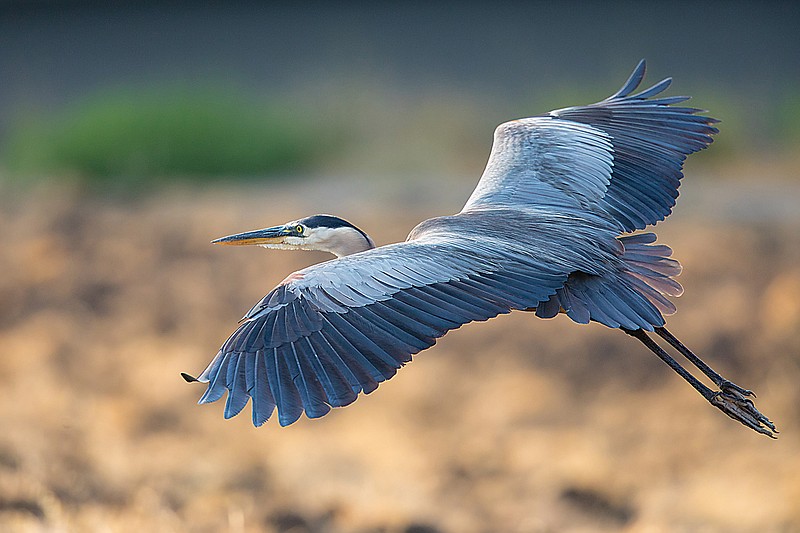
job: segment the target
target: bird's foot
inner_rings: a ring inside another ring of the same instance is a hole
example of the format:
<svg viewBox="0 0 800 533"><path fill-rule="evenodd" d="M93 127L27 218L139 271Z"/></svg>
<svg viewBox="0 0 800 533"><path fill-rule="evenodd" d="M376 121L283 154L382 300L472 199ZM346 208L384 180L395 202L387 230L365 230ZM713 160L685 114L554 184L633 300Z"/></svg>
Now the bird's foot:
<svg viewBox="0 0 800 533"><path fill-rule="evenodd" d="M721 386L721 390L714 393L710 400L711 404L718 408L731 418L762 434L775 438L778 432L774 424L756 408L749 396L756 397L752 392L726 380Z"/></svg>

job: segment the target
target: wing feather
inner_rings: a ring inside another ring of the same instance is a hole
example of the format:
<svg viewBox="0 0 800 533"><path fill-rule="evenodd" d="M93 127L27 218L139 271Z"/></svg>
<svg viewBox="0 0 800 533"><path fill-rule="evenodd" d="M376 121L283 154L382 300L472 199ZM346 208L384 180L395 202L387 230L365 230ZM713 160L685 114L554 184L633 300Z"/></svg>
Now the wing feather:
<svg viewBox="0 0 800 533"><path fill-rule="evenodd" d="M234 416L240 412L246 405L249 399L249 396L246 385L247 380L246 371L246 367L247 359L246 354L242 354L238 357L234 356L234 361L228 367L226 384L230 392L227 399L224 411L224 416L226 419Z"/></svg>
<svg viewBox="0 0 800 533"><path fill-rule="evenodd" d="M219 400L224 394L226 387L225 379L227 372L227 367L231 359L229 355L220 351L210 364L197 379L202 382L208 382L208 386L205 392L200 398L199 403L209 403Z"/></svg>
<svg viewBox="0 0 800 533"><path fill-rule="evenodd" d="M267 374L267 366L263 349L255 351L254 366L254 377L251 395L253 402L252 414L253 418L253 424L258 427L264 423L272 414L276 406L276 403L269 386L269 380Z"/></svg>
<svg viewBox="0 0 800 533"><path fill-rule="evenodd" d="M306 414L310 418L319 418L330 412L330 407L327 403L327 397L320 379L321 375L314 372L305 352L305 342L294 342L289 345L288 367L293 377L293 381L300 394Z"/></svg>
<svg viewBox="0 0 800 533"><path fill-rule="evenodd" d="M304 406L299 392L295 384L289 368L287 358L290 345L282 345L272 349L272 355L271 364L267 364L272 393L277 402L279 423L283 426L289 425L299 419L303 412ZM310 405L306 407L314 408Z"/></svg>

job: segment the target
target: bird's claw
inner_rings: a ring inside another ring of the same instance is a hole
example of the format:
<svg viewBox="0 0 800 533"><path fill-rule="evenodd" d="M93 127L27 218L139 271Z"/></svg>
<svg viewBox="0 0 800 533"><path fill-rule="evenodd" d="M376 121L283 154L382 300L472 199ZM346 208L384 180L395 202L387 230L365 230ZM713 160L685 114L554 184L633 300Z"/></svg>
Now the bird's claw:
<svg viewBox="0 0 800 533"><path fill-rule="evenodd" d="M752 392L727 381L721 385L721 390L716 392L711 399L711 403L733 419L762 434L775 438L778 431L773 423L755 407L754 403L748 396L755 396Z"/></svg>
<svg viewBox="0 0 800 533"><path fill-rule="evenodd" d="M742 396L757 398L756 394L751 390L743 388L736 384L732 382L727 380L723 380L719 385L722 392L729 391L733 391L737 393Z"/></svg>

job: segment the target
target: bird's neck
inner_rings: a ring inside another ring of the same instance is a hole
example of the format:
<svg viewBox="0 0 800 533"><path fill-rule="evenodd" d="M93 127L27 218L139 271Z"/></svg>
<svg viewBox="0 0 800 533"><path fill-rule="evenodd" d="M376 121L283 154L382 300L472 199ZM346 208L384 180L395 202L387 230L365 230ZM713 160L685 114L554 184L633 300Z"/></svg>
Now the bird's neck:
<svg viewBox="0 0 800 533"><path fill-rule="evenodd" d="M325 251L333 254L339 257L350 255L371 249L375 247L374 243L368 235L355 228L337 228L324 235L320 231L318 243L309 243L311 249L316 249Z"/></svg>

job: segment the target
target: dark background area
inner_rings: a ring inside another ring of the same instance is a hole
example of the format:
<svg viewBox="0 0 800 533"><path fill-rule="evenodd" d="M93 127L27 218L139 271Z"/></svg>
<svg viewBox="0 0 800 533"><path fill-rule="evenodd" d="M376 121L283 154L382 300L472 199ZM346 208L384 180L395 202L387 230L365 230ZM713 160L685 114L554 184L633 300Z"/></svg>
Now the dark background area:
<svg viewBox="0 0 800 533"><path fill-rule="evenodd" d="M408 97L444 90L480 95L496 102L514 101L566 88L614 86L644 56L657 71L677 77L684 92L713 91L718 97L736 101L751 127L770 129L758 118L789 98L797 98L800 57L800 8L795 2L501 2L488 4L468 2L402 2L395 4L351 2L32 2L2 2L0 13L0 132L6 132L8 122L26 112L52 112L83 96L110 86L140 86L165 83L230 84L264 97L296 91L322 98L331 87L379 86Z"/></svg>
<svg viewBox="0 0 800 533"><path fill-rule="evenodd" d="M54 104L109 83L140 83L173 78L195 80L228 78L260 91L279 90L308 82L364 76L413 92L442 83L470 90L490 91L498 95L524 96L534 87L615 81L643 56L661 69L696 83L728 84L730 91L759 100L779 96L784 88L799 83L800 40L797 36L800 9L795 2L503 2L488 4L465 2L402 2L398 3L326 2L31 2L2 2L2 48L3 106L26 99Z"/></svg>

